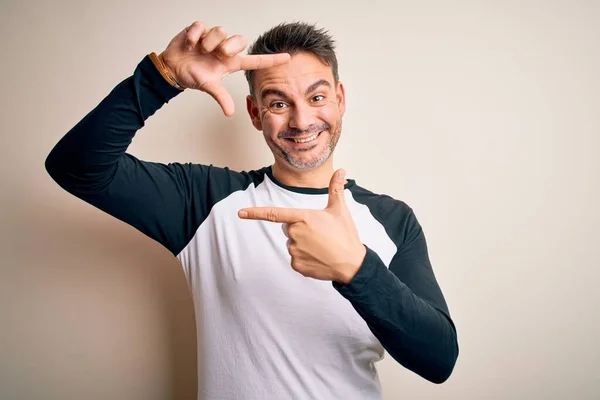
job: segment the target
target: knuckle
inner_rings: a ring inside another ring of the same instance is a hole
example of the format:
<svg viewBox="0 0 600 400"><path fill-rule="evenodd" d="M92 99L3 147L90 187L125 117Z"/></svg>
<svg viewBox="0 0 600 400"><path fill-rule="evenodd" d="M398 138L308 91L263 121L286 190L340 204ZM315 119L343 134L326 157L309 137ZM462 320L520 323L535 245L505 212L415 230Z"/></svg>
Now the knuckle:
<svg viewBox="0 0 600 400"><path fill-rule="evenodd" d="M295 236L297 232L297 228L296 225L292 224L289 224L286 229L288 236Z"/></svg>
<svg viewBox="0 0 600 400"><path fill-rule="evenodd" d="M202 21L195 21L190 25L190 29L189 30L193 29L197 30L199 29L203 29L205 25L204 24Z"/></svg>
<svg viewBox="0 0 600 400"><path fill-rule="evenodd" d="M300 262L294 258L292 258L291 262L291 266L294 270L298 271L303 268L302 267Z"/></svg>
<svg viewBox="0 0 600 400"><path fill-rule="evenodd" d="M203 22L199 21L195 21L187 30L187 35L186 35L188 39L193 41L198 39L198 38L202 33L204 29L205 26Z"/></svg>
<svg viewBox="0 0 600 400"><path fill-rule="evenodd" d="M215 26L212 30L217 34L220 36L224 36L226 35L226 31L224 27L220 26Z"/></svg>
<svg viewBox="0 0 600 400"><path fill-rule="evenodd" d="M278 219L277 216L278 218L277 212L273 210L269 210L266 215L266 217L269 221L274 222Z"/></svg>

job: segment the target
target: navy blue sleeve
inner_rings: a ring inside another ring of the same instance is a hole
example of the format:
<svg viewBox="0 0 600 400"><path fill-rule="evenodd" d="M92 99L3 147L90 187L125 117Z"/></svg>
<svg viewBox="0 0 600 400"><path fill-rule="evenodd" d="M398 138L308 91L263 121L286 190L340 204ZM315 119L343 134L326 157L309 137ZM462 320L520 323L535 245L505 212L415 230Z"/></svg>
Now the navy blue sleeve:
<svg viewBox="0 0 600 400"><path fill-rule="evenodd" d="M334 287L348 300L367 323L370 329L390 355L403 366L433 383L441 383L447 380L453 371L459 352L456 329L430 263L424 233L412 211L406 206L399 206L397 202L393 211L387 206L386 230L392 233L398 248L388 268L374 251L367 247L367 253L362 265L352 281L346 285L334 283Z"/></svg>
<svg viewBox="0 0 600 400"><path fill-rule="evenodd" d="M250 175L208 165L172 163L166 164L143 161L126 152L136 132L144 126L146 120L180 92L165 81L147 55L139 64L132 75L120 83L88 114L57 143L46 159L45 167L50 176L65 190L88 203L129 224L160 243L176 255L185 247L214 204L228 194L249 184L251 180Z"/></svg>

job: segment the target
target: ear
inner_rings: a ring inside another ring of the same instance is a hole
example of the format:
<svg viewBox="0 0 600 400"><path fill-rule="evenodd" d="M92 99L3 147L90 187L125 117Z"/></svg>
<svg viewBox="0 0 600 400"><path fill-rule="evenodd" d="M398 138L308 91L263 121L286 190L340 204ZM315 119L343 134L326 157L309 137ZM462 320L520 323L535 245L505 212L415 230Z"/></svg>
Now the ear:
<svg viewBox="0 0 600 400"><path fill-rule="evenodd" d="M262 122L260 116L260 112L253 96L248 95L246 99L247 109L249 115L251 119L252 124L257 130L262 131Z"/></svg>
<svg viewBox="0 0 600 400"><path fill-rule="evenodd" d="M343 82L338 82L336 90L336 97L341 116L345 115L344 114L346 109L345 94L345 89L342 83Z"/></svg>

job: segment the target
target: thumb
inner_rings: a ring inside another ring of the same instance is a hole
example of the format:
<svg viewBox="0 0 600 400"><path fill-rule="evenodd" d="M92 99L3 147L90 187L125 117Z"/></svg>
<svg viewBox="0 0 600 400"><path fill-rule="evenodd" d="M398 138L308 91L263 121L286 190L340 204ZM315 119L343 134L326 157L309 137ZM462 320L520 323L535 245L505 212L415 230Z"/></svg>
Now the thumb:
<svg viewBox="0 0 600 400"><path fill-rule="evenodd" d="M345 170L339 168L332 176L329 186L329 193L327 209L340 209L346 206L344 191L345 181Z"/></svg>
<svg viewBox="0 0 600 400"><path fill-rule="evenodd" d="M226 116L231 116L234 112L234 102L231 96L218 80L217 81L209 82L203 85L200 90L204 91L210 95L218 102Z"/></svg>

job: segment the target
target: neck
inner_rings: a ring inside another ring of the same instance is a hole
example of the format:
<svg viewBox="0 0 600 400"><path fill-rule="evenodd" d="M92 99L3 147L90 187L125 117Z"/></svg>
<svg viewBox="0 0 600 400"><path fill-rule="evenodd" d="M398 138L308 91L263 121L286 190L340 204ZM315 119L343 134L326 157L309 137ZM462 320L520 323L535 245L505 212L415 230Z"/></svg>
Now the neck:
<svg viewBox="0 0 600 400"><path fill-rule="evenodd" d="M334 172L332 158L329 158L325 163L317 167L309 169L296 169L286 165L285 166L276 161L272 166L273 176L281 183L288 186L308 188L327 188Z"/></svg>

